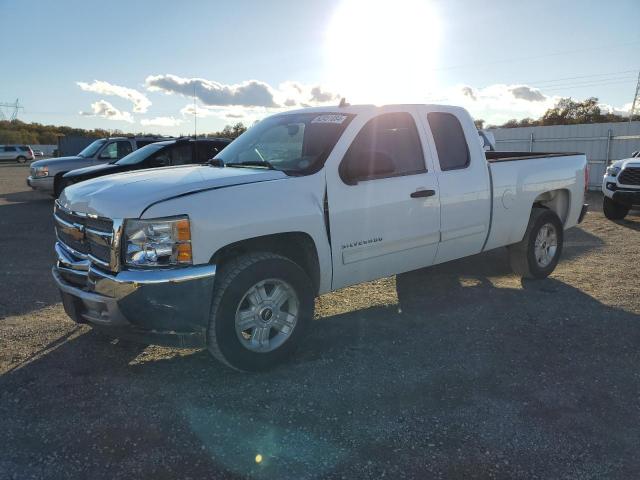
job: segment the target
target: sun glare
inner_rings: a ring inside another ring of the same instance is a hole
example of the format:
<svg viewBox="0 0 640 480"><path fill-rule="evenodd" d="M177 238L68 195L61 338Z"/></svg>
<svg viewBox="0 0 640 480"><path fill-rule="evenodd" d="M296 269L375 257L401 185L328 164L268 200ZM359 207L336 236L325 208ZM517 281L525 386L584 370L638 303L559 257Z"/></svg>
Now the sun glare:
<svg viewBox="0 0 640 480"><path fill-rule="evenodd" d="M366 103L417 102L424 101L434 87L435 79L434 72L439 36L440 23L430 3L423 0L395 0L391 2L358 0L344 0L336 10L327 30L325 53L330 83L351 102Z"/></svg>

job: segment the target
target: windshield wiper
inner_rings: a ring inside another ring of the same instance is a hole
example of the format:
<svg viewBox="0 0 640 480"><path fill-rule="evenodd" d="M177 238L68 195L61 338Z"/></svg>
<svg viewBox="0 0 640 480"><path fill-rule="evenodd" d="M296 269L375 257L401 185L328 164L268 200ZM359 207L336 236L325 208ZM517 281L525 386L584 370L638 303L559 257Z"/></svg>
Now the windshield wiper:
<svg viewBox="0 0 640 480"><path fill-rule="evenodd" d="M277 170L271 163L265 160L257 160L253 161L236 162L228 163L224 165L231 167L249 167L258 166L265 167L271 170Z"/></svg>

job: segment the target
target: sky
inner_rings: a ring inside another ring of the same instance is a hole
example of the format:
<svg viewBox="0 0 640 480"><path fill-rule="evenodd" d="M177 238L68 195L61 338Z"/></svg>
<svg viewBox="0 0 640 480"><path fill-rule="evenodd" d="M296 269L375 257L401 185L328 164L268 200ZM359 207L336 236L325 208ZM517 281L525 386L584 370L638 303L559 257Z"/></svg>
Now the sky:
<svg viewBox="0 0 640 480"><path fill-rule="evenodd" d="M342 97L352 104L437 103L460 105L488 123L498 124L512 118L539 117L561 97L599 97L602 107L622 114L631 106L640 67L640 0L580 1L450 0L284 0L184 1L0 0L0 58L3 66L0 78L0 102L13 102L17 97L25 108L18 113L22 121L78 127L167 134L207 133L240 121L248 125L272 113L312 105L337 104Z"/></svg>

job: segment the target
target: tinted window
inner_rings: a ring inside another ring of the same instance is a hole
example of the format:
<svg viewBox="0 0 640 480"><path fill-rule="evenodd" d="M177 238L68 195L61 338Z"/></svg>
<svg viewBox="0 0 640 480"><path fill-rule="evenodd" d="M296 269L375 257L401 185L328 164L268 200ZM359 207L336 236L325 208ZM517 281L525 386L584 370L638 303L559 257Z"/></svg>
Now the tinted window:
<svg viewBox="0 0 640 480"><path fill-rule="evenodd" d="M128 141L118 141L117 144L117 158L122 158L132 152L132 147L130 142Z"/></svg>
<svg viewBox="0 0 640 480"><path fill-rule="evenodd" d="M227 144L222 142L202 141L198 141L195 143L196 149L196 162L201 163L213 158L216 154L220 152Z"/></svg>
<svg viewBox="0 0 640 480"><path fill-rule="evenodd" d="M139 163L144 161L152 155L152 154L165 147L167 143L159 144L151 144L134 151L130 154L116 162L119 165L130 165Z"/></svg>
<svg viewBox="0 0 640 480"><path fill-rule="evenodd" d="M358 172L358 179L363 180L421 173L426 171L423 153L416 125L411 115L405 112L382 114L368 121L355 138L341 164L341 173L346 172L345 168L352 172Z"/></svg>
<svg viewBox="0 0 640 480"><path fill-rule="evenodd" d="M191 142L184 144L178 144L171 148L171 165L180 165L189 164L193 163L193 147Z"/></svg>
<svg viewBox="0 0 640 480"><path fill-rule="evenodd" d="M29 147L27 146L21 146L18 148L22 151L26 151L25 152L29 150Z"/></svg>
<svg viewBox="0 0 640 480"><path fill-rule="evenodd" d="M7 146L4 148L5 152L16 152L16 148L12 146Z"/></svg>
<svg viewBox="0 0 640 480"><path fill-rule="evenodd" d="M428 120L433 136L439 160L441 170L445 171L464 168L468 166L470 162L469 152L467 142L461 124L455 116L449 113L436 112L428 113Z"/></svg>

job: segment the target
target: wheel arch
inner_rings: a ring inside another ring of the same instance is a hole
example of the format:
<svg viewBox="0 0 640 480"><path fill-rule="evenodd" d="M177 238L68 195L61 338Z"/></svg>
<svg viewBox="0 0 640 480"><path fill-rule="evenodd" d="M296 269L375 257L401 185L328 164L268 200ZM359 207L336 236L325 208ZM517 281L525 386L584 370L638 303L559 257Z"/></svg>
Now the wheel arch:
<svg viewBox="0 0 640 480"><path fill-rule="evenodd" d="M290 259L301 267L311 279L316 296L320 288L320 263L317 248L313 239L308 233L297 231L271 234L245 239L229 244L218 249L211 257L210 263L218 265L238 256L251 252L267 251L278 254Z"/></svg>
<svg viewBox="0 0 640 480"><path fill-rule="evenodd" d="M558 189L554 190L550 190L539 194L534 200L532 207L545 208L551 210L559 217L562 224L565 225L568 219L570 212L571 195L569 189Z"/></svg>

